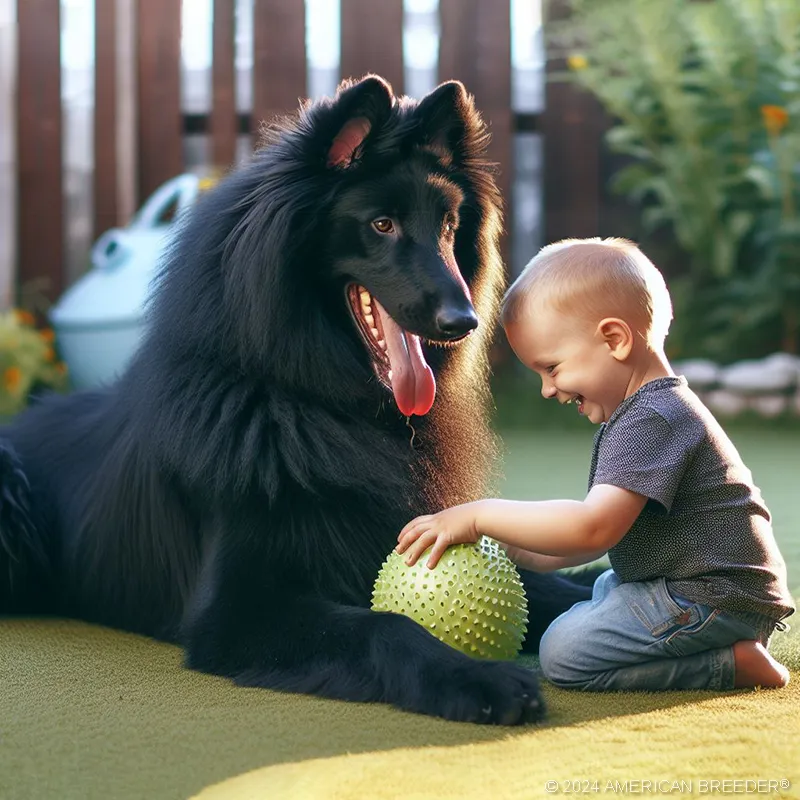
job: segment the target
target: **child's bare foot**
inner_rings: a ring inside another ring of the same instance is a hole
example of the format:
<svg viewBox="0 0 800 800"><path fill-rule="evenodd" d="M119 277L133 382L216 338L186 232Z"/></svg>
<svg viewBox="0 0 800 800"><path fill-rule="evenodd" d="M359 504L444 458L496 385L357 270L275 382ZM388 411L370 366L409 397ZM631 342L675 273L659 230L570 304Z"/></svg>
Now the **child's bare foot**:
<svg viewBox="0 0 800 800"><path fill-rule="evenodd" d="M751 688L757 686L765 688L778 688L786 686L789 681L789 672L785 667L774 659L760 642L748 640L743 640L733 644L733 651L735 663L735 688Z"/></svg>

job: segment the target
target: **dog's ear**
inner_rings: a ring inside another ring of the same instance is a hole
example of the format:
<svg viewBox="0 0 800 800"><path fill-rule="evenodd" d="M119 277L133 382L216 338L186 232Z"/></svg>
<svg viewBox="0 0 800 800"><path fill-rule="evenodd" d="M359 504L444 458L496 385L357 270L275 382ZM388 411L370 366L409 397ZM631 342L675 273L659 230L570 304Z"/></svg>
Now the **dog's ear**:
<svg viewBox="0 0 800 800"><path fill-rule="evenodd" d="M372 125L367 117L357 117L346 122L334 139L328 152L327 161L327 166L347 166L354 160L356 153L370 132Z"/></svg>
<svg viewBox="0 0 800 800"><path fill-rule="evenodd" d="M443 83L422 99L416 109L422 145L435 153L442 158L460 161L468 144L473 141L482 140L485 134L485 127L474 105L473 99L460 81L453 80Z"/></svg>
<svg viewBox="0 0 800 800"><path fill-rule="evenodd" d="M389 117L394 102L394 98L391 87L385 80L375 75L370 75L354 84L343 84L338 93L332 109L334 116L332 127L334 134L327 152L326 162L328 166L348 166L357 156L361 147L372 130L379 127Z"/></svg>

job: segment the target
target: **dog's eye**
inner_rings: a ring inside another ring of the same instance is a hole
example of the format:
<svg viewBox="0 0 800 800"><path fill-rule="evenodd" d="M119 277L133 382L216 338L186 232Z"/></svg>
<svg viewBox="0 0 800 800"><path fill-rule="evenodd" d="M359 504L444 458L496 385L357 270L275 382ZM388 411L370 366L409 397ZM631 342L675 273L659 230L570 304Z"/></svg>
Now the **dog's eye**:
<svg viewBox="0 0 800 800"><path fill-rule="evenodd" d="M373 221L372 224L376 231L382 234L388 234L394 232L394 225L391 219L387 218L380 218Z"/></svg>
<svg viewBox="0 0 800 800"><path fill-rule="evenodd" d="M444 227L444 231L446 235L453 235L456 229L456 224L454 218L448 217L445 221Z"/></svg>

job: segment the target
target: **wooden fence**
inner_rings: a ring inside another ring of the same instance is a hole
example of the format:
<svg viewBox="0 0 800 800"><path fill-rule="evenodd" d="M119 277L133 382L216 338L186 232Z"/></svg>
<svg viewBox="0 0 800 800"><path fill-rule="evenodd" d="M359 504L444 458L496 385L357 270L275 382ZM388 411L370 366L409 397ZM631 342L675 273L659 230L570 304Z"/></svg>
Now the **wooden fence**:
<svg viewBox="0 0 800 800"><path fill-rule="evenodd" d="M93 235L126 222L139 203L162 182L184 170L182 141L188 123L180 107L181 0L96 0L95 9L94 202ZM493 134L490 157L500 165L500 186L509 205L512 197L514 133L518 131L540 131L544 134L545 194L545 238L599 234L604 227L600 136L606 120L591 99L563 85L548 85L546 109L542 115L513 113L511 99L510 0L439 0L439 80L462 79L490 123ZM59 0L17 0L17 209L16 286L40 280L53 300L66 286L59 41ZM306 91L305 0L254 0L253 32L252 112L243 117L235 111L234 0L213 0L212 104L210 114L194 120L195 127L209 135L212 165L223 168L233 162L239 128L254 132L264 119L293 110ZM398 93L403 92L403 0L341 0L341 76L356 76L373 71L386 77ZM554 2L553 13L559 13L560 2Z"/></svg>

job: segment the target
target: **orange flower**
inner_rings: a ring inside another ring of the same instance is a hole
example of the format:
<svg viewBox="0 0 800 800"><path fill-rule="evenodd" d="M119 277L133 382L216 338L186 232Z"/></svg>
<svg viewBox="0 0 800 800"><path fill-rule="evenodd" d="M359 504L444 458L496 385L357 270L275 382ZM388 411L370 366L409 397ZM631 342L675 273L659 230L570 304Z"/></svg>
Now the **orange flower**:
<svg viewBox="0 0 800 800"><path fill-rule="evenodd" d="M786 126L789 120L789 116L787 111L784 107L775 105L764 105L760 108L764 125L770 135L778 135Z"/></svg>
<svg viewBox="0 0 800 800"><path fill-rule="evenodd" d="M41 330L40 333L41 338L47 343L52 344L55 339L55 335L52 329L47 328Z"/></svg>
<svg viewBox="0 0 800 800"><path fill-rule="evenodd" d="M53 347L48 346L45 351L44 357L47 362L51 362L55 361L55 352Z"/></svg>
<svg viewBox="0 0 800 800"><path fill-rule="evenodd" d="M55 365L56 371L61 375L66 375L68 371L68 366L64 362L60 362Z"/></svg>
<svg viewBox="0 0 800 800"><path fill-rule="evenodd" d="M33 315L29 311L22 309L14 309L13 313L18 323L21 325L33 326L35 323L35 319Z"/></svg>
<svg viewBox="0 0 800 800"><path fill-rule="evenodd" d="M4 385L7 391L12 394L16 393L22 381L22 372L20 368L15 366L13 366L6 369L3 376Z"/></svg>

